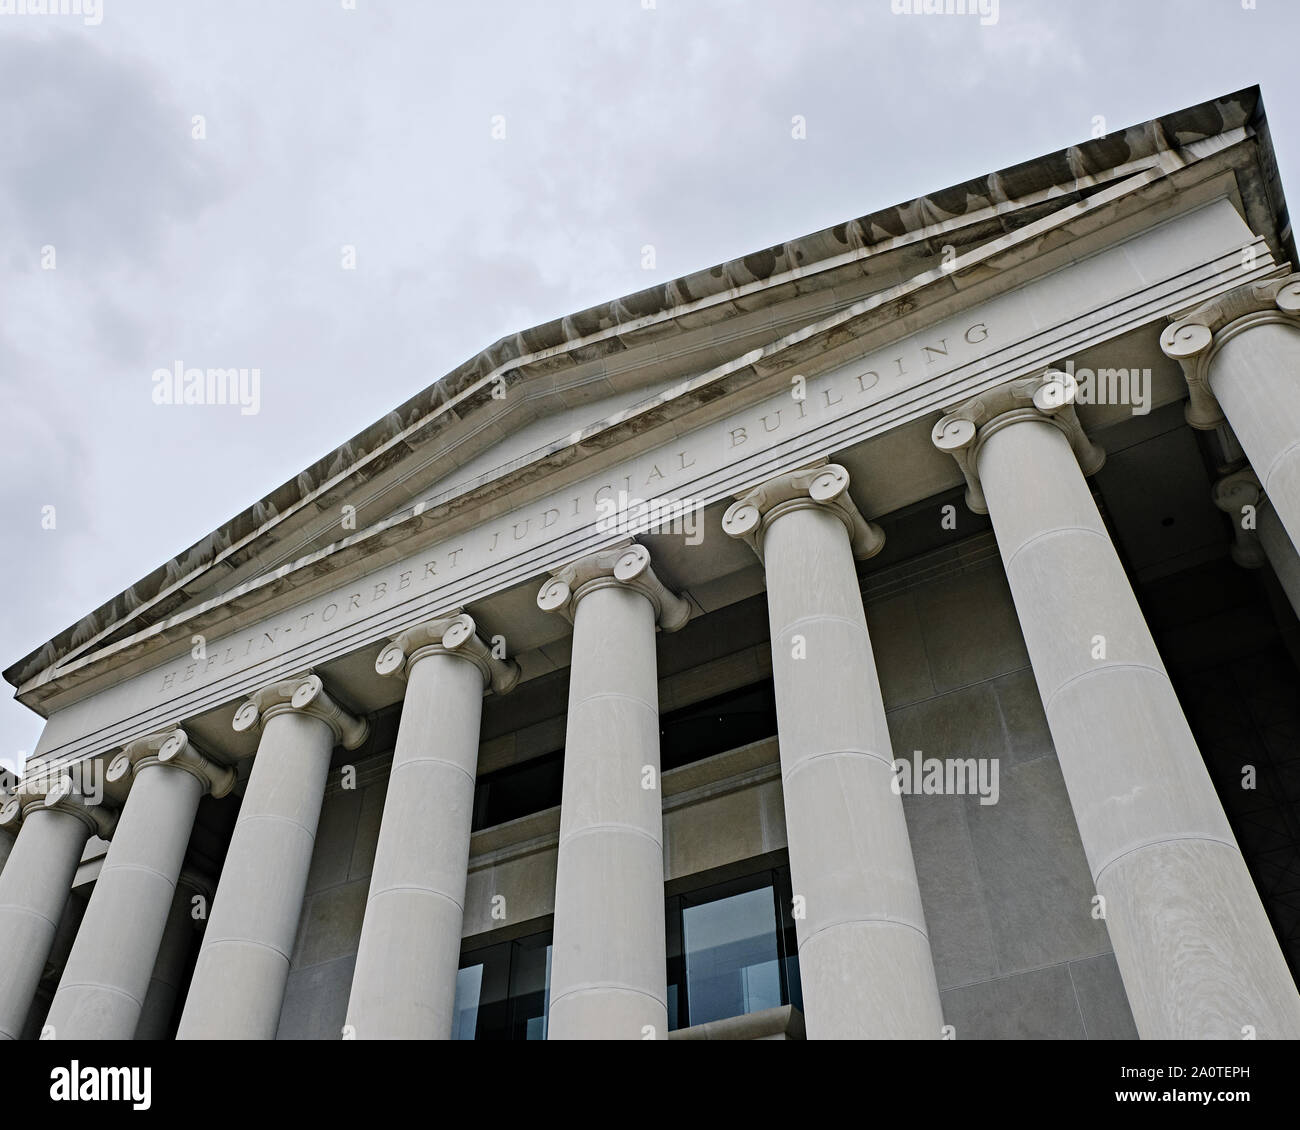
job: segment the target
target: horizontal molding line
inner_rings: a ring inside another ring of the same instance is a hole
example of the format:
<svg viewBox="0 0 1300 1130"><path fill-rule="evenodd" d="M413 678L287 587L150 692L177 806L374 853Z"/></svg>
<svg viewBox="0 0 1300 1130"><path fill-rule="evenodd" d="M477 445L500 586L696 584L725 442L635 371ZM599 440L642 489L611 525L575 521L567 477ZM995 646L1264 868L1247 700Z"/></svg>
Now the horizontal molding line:
<svg viewBox="0 0 1300 1130"><path fill-rule="evenodd" d="M1107 341L1138 325L1175 314L1277 269L1265 249L1252 270L1242 268L1240 251L1222 254L1207 263L1026 338L976 360L819 425L736 462L705 472L671 492L710 505L727 499L762 480L786 472L1020 376L1030 375L1057 357ZM151 729L215 709L279 678L372 645L424 618L530 580L583 555L622 541L627 535L586 526L434 590L430 590L350 624L331 635L278 654L185 695L144 708L40 753L30 761L31 772L52 772L118 748ZM417 554L408 551L399 557L391 546L392 557L365 575L369 579ZM496 514L490 521L503 521L524 507L546 505L542 497ZM182 661L178 655L131 679L144 678ZM357 543L359 568L366 560L363 542ZM361 582L358 575L340 581L338 588ZM1056 335L1026 351L1023 343ZM272 616L292 618L293 607L277 611ZM439 552L439 544L430 544L418 554ZM1161 290L1169 294L1163 301L1148 297ZM255 623L239 631L250 635L259 629ZM1226 259L1236 268L1226 272L1219 267ZM762 406L754 403L741 411L753 412ZM309 598L321 601L332 589ZM1102 309L1112 311L1108 319L1099 318ZM1114 314L1117 307L1138 313ZM600 472L613 478L615 467ZM1093 324L1070 330L1080 322Z"/></svg>

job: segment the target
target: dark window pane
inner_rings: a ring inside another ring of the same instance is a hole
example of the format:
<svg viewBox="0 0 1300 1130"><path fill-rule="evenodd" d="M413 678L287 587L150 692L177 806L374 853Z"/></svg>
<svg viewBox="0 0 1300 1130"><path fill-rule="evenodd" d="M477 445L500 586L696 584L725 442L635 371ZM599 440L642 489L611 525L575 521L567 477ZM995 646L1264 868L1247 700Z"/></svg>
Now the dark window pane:
<svg viewBox="0 0 1300 1130"><path fill-rule="evenodd" d="M549 1007L549 987L552 948L549 934L540 934L515 942L512 959L510 995L513 1009L512 1038L518 1040L544 1040L546 1036Z"/></svg>
<svg viewBox="0 0 1300 1130"><path fill-rule="evenodd" d="M510 1004L508 990L511 943L504 943L480 949L470 954L462 954L453 1011L453 1037L459 1039L508 1039Z"/></svg>
<svg viewBox="0 0 1300 1130"><path fill-rule="evenodd" d="M775 735L777 731L774 691L771 680L766 680L661 716L661 766L665 771Z"/></svg>
<svg viewBox="0 0 1300 1130"><path fill-rule="evenodd" d="M559 805L561 800L563 765L563 751L558 751L481 776L476 783L472 830L490 827Z"/></svg>

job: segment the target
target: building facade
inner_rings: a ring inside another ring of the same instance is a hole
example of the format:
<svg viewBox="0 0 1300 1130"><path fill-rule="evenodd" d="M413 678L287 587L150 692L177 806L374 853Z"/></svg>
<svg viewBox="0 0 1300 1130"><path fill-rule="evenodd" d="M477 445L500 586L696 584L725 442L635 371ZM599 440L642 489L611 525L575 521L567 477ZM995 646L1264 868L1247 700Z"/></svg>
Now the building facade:
<svg viewBox="0 0 1300 1130"><path fill-rule="evenodd" d="M504 338L5 671L19 698L49 721L0 814L0 1034L10 1038L913 1039L1300 1038L1300 317L1300 273L1259 91L1251 88Z"/></svg>

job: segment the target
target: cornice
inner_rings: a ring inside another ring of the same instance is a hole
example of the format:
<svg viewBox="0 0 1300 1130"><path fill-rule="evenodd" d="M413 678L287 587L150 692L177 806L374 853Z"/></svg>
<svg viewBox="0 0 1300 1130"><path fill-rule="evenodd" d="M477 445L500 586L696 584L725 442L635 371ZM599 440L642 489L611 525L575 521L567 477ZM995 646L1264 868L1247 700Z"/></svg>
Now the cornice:
<svg viewBox="0 0 1300 1130"><path fill-rule="evenodd" d="M967 481L966 503L974 513L987 514L988 509L978 474L978 453L987 438L1005 426L1023 421L1040 421L1055 427L1065 435L1085 475L1095 474L1105 462L1105 452L1084 434L1074 408L1079 386L1072 374L1050 369L1039 376L1023 378L996 386L950 409L933 427L932 440L937 448L953 456Z"/></svg>
<svg viewBox="0 0 1300 1130"><path fill-rule="evenodd" d="M1224 422L1224 415L1210 387L1209 378L1210 365L1222 346L1239 333L1254 326L1274 322L1300 326L1300 274L1292 273L1290 266L1281 266L1276 274L1226 292L1186 313L1173 317L1159 339L1162 351L1180 364L1188 384L1189 398L1185 413L1188 424L1199 430L1212 430Z"/></svg>
<svg viewBox="0 0 1300 1130"><path fill-rule="evenodd" d="M881 254L898 248L935 248L947 239L964 251L960 271L928 272L902 286L883 286L869 304L888 308L904 294L936 284L949 291L957 279L992 267L1003 251L1012 262L1023 262L1024 222L1029 208L1043 208L1030 227L1060 226L1212 158L1199 142L1239 136L1261 118L1258 89L1250 88L995 173L565 318L501 340L201 541L9 668L5 677L16 686L27 687L76 658L163 623L189 607L187 591L210 589L201 579L214 568L242 566L253 543L294 516L334 506L350 490L421 447L438 427L458 425L468 414L493 409L493 388L526 380L531 366L541 375L591 358L656 346L666 335L706 325L814 290L813 276L852 263L859 277L877 272ZM974 228L981 231L967 267L964 240L952 233ZM1116 177L1130 177L1119 196L1107 196ZM860 310L840 320L852 324ZM989 232L1005 233L988 244ZM279 536L282 546L295 538Z"/></svg>
<svg viewBox="0 0 1300 1130"><path fill-rule="evenodd" d="M472 617L461 608L443 616L430 619L403 631L381 650L375 665L377 673L383 676L407 677L413 665L426 655L437 654L451 655L471 663L482 673L485 687L490 687L496 695L508 693L518 683L521 673L518 663L511 659L498 657L477 633L477 627Z"/></svg>
<svg viewBox="0 0 1300 1130"><path fill-rule="evenodd" d="M776 518L795 509L814 508L829 512L844 525L855 558L867 559L880 552L884 545L884 535L880 527L864 519L848 492L849 474L845 468L822 459L800 470L776 476L741 494L725 513L722 522L723 530L730 536L745 541L759 558L763 560L763 541L765 532Z"/></svg>
<svg viewBox="0 0 1300 1130"><path fill-rule="evenodd" d="M580 598L597 588L619 586L639 592L647 598L654 608L656 623L663 631L674 632L685 626L691 615L690 603L669 590L651 568L649 551L642 545L630 541L589 555L553 571L551 577L542 587L537 598L538 607L547 612L558 612L572 623Z"/></svg>
<svg viewBox="0 0 1300 1130"><path fill-rule="evenodd" d="M314 717L326 723L333 732L336 743L351 751L361 746L369 735L370 729L368 720L354 716L343 709L328 695L319 676L308 670L301 675L276 681L254 691L236 712L232 725L237 734L262 728L269 719L281 713L296 712Z"/></svg>

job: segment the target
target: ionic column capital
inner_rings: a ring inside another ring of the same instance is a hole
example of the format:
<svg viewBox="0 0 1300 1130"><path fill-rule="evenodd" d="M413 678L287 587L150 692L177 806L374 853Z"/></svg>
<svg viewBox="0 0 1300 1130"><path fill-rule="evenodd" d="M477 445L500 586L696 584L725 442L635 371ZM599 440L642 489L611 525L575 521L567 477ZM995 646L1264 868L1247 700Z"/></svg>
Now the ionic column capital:
<svg viewBox="0 0 1300 1130"><path fill-rule="evenodd" d="M234 731L241 733L254 730L276 715L292 711L318 718L330 727L338 744L349 750L357 749L368 738L370 728L367 719L356 717L345 711L328 695L319 676L309 671L303 674L269 684L254 692L239 708L233 721Z"/></svg>
<svg viewBox="0 0 1300 1130"><path fill-rule="evenodd" d="M379 675L406 677L415 663L427 655L436 654L450 655L473 664L482 674L485 687L490 686L495 693L504 694L513 689L520 677L520 668L513 659L497 657L477 633L477 627L472 617L462 609L457 609L446 615L429 620L405 630L389 642L382 650L376 660L376 670Z"/></svg>
<svg viewBox="0 0 1300 1130"><path fill-rule="evenodd" d="M16 835L22 819L22 805L20 800L13 794L6 790L0 790L0 832L4 832L12 836Z"/></svg>
<svg viewBox="0 0 1300 1130"><path fill-rule="evenodd" d="M75 817L84 824L89 833L110 840L117 823L119 811L106 808L81 788L70 772L62 772L56 777L42 775L25 777L13 796L0 809L0 828L6 828L16 833L21 822L40 809L62 812ZM82 769L79 764L74 770Z"/></svg>
<svg viewBox="0 0 1300 1130"><path fill-rule="evenodd" d="M1040 376L1026 377L996 386L956 406L938 421L932 431L932 441L938 449L953 456L967 480L966 503L974 513L987 514L988 509L978 474L978 453L988 437L1004 427L1021 422L1041 422L1054 426L1066 436L1085 476L1093 474L1104 464L1105 452L1086 436L1074 408L1079 386L1072 374L1056 370L1048 370Z"/></svg>
<svg viewBox="0 0 1300 1130"><path fill-rule="evenodd" d="M1234 543L1230 551L1231 559L1241 567L1252 569L1261 567L1267 558L1257 533L1258 512L1265 503L1265 496L1258 477L1252 469L1248 468L1225 476L1212 487L1212 500L1217 507L1233 519Z"/></svg>
<svg viewBox="0 0 1300 1130"><path fill-rule="evenodd" d="M776 476L739 495L724 515L722 522L724 532L747 543L759 558L763 560L763 536L774 520L791 511L810 508L823 510L837 517L845 527L854 556L861 560L873 556L884 547L884 535L878 526L864 518L848 493L849 473L845 468L824 459L802 469Z"/></svg>
<svg viewBox="0 0 1300 1130"><path fill-rule="evenodd" d="M550 579L544 583L536 600L543 611L558 612L572 623L580 598L601 587L620 586L639 592L647 598L654 607L657 625L664 631L673 632L684 626L690 618L690 603L669 590L652 570L648 549L638 543L627 541L616 546L593 553L552 572Z"/></svg>
<svg viewBox="0 0 1300 1130"><path fill-rule="evenodd" d="M1300 276L1283 267L1278 274L1228 291L1186 313L1172 317L1159 341L1165 355L1179 362L1188 385L1189 399L1185 414L1188 424L1200 430L1211 430L1224 421L1224 414L1210 387L1208 378L1210 363L1222 345L1239 333L1256 325L1280 322L1293 325L1300 324Z"/></svg>
<svg viewBox="0 0 1300 1130"><path fill-rule="evenodd" d="M195 748L185 730L178 726L159 731L129 743L113 758L108 767L107 778L111 782L132 778L148 765L162 765L186 772L198 779L205 790L218 799L228 795L236 783L238 773L232 768L215 763Z"/></svg>

